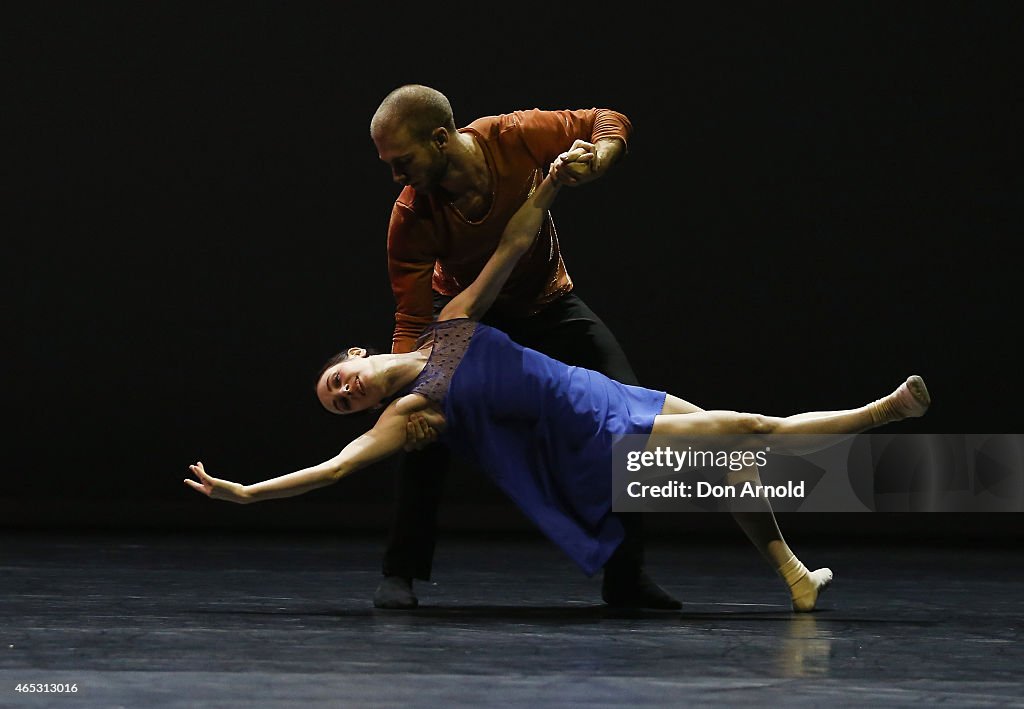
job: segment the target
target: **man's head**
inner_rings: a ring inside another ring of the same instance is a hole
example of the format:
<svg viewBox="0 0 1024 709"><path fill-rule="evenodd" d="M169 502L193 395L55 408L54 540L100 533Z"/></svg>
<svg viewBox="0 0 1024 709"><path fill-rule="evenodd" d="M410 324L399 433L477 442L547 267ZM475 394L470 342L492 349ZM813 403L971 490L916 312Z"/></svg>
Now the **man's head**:
<svg viewBox="0 0 1024 709"><path fill-rule="evenodd" d="M393 179L398 184L411 186L418 191L428 192L437 188L448 169L448 150L457 132L450 103L442 93L424 85L412 84L399 87L386 96L374 114L370 128L371 136L377 148L380 159L391 167Z"/></svg>

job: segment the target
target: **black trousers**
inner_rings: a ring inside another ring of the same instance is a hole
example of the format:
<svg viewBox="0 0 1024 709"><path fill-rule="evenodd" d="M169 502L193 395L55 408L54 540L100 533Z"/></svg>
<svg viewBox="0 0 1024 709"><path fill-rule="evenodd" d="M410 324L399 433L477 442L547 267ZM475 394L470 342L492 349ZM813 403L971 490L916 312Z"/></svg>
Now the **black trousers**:
<svg viewBox="0 0 1024 709"><path fill-rule="evenodd" d="M485 317L482 321L505 332L513 341L571 365L584 367L604 374L625 384L638 384L636 377L621 347L609 329L578 296L570 292L549 305L536 315L518 318ZM437 511L451 457L450 449L441 443L435 443L420 451L406 453L399 469L396 510L383 563L383 574L429 580L435 546ZM641 513L619 513L618 517L625 528L625 539L605 567L606 576L630 577L638 574L643 564L643 527ZM435 315L450 299L435 293Z"/></svg>

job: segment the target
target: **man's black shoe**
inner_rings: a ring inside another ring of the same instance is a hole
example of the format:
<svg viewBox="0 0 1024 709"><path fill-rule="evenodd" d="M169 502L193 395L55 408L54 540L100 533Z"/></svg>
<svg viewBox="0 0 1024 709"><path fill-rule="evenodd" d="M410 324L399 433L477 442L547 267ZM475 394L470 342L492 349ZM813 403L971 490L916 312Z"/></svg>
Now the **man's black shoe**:
<svg viewBox="0 0 1024 709"><path fill-rule="evenodd" d="M676 610L683 608L681 602L666 592L643 572L638 575L633 575L627 580L620 578L609 578L606 571L602 584L602 599L610 606L616 608L653 609Z"/></svg>
<svg viewBox="0 0 1024 709"><path fill-rule="evenodd" d="M418 605L418 600L412 588L412 579L399 576L385 576L375 592L373 603L375 607L385 609L415 609Z"/></svg>

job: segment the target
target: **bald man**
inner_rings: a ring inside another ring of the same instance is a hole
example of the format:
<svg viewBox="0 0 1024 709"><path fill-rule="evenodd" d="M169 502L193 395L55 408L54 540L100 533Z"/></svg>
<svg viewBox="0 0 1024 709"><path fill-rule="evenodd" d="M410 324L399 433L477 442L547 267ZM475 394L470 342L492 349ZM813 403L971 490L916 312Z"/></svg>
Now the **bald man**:
<svg viewBox="0 0 1024 709"><path fill-rule="evenodd" d="M556 157L577 144L592 150L594 159L555 175L564 186L579 186L603 176L624 155L632 128L626 115L603 108L549 111L536 109L480 118L457 129L450 102L441 92L423 85L404 85L387 94L371 120L371 135L381 160L390 166L393 180L403 188L392 209L387 242L389 275L396 303L393 353L414 350L416 339L452 297L473 282L495 248L507 221L537 186ZM626 384L639 384L627 358L613 334L576 293L562 259L554 223L549 212L531 250L520 260L484 321L506 332L513 340L566 363L595 370ZM406 456L400 470L396 512L383 564L384 578L373 597L378 608L412 609L418 606L412 579L430 579L436 536L436 516L450 455L444 444L436 443ZM682 605L651 580L644 570L642 517L638 514L617 514L623 528L623 541L603 568L602 599L613 607L677 609Z"/></svg>

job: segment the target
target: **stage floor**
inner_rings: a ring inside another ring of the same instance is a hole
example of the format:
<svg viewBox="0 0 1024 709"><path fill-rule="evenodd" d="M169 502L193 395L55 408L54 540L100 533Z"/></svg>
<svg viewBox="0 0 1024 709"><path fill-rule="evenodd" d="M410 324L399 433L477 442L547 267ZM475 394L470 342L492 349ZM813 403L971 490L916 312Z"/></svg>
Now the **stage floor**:
<svg viewBox="0 0 1024 709"><path fill-rule="evenodd" d="M921 703L972 706L1023 706L1024 566L1020 549L934 546L793 546L808 566L831 566L837 578L814 614L792 614L784 586L750 546L684 540L648 545L648 571L685 603L682 612L615 612L601 605L599 576L589 580L542 538L442 538L432 581L416 583L422 608L411 612L375 610L371 600L378 578L383 537L78 534L0 534L0 707L168 707L733 706L737 705L902 706ZM74 684L75 693L17 693L17 685Z"/></svg>

